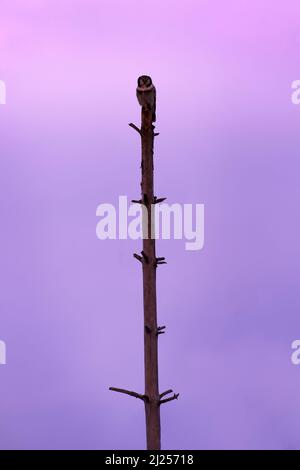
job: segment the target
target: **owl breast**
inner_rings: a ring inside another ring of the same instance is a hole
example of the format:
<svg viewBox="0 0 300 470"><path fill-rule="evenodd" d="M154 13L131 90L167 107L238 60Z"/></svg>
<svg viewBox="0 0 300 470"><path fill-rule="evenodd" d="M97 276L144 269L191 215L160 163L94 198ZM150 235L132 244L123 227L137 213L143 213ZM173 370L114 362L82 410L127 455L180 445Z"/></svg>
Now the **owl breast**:
<svg viewBox="0 0 300 470"><path fill-rule="evenodd" d="M142 91L137 91L137 97L139 104L143 107L147 109L151 109L153 108L155 99L153 90L149 91L147 91L141 92Z"/></svg>
<svg viewBox="0 0 300 470"><path fill-rule="evenodd" d="M140 87L137 88L136 93L138 101L140 105L143 109L148 111L152 111L152 122L156 122L156 90L155 88L152 84L150 88L143 89Z"/></svg>

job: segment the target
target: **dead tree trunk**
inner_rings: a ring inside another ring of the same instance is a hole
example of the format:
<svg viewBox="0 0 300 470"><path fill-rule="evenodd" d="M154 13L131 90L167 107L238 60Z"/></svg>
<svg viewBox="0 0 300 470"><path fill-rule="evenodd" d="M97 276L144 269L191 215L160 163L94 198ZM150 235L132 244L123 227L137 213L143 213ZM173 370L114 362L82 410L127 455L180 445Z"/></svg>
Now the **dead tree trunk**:
<svg viewBox="0 0 300 470"><path fill-rule="evenodd" d="M141 167L142 171L141 190L141 199L132 202L141 204L144 209L143 214L143 225L144 229L143 242L143 249L140 255L134 254L135 258L142 263L143 282L144 326L144 355L145 377L145 391L144 395L131 391L110 387L111 390L129 395L143 400L145 408L147 445L147 450L161 450L160 405L178 398L178 394L173 394L170 398L162 399L174 391L168 390L159 395L158 361L158 337L165 332L165 326L158 327L157 322L156 270L158 266L166 263L163 257L157 258L154 233L154 205L164 201L164 197L159 199L154 196L154 168L153 159L154 139L158 134L154 132L155 128L152 123L152 112L142 108L141 119L141 130L131 122L130 126L138 132L141 137L142 154Z"/></svg>
<svg viewBox="0 0 300 470"><path fill-rule="evenodd" d="M142 201L147 210L142 215L147 218L142 225L147 227L147 232L144 237L143 242L143 291L144 313L144 353L145 375L145 394L148 398L145 402L147 448L153 450L160 450L161 444L159 391L158 368L158 341L157 310L156 287L156 270L157 264L155 244L155 237L152 238L154 225L152 210L152 205L154 202L153 160L154 128L152 124L152 113L148 111L142 110L142 123L141 130L142 152L142 179L141 183Z"/></svg>

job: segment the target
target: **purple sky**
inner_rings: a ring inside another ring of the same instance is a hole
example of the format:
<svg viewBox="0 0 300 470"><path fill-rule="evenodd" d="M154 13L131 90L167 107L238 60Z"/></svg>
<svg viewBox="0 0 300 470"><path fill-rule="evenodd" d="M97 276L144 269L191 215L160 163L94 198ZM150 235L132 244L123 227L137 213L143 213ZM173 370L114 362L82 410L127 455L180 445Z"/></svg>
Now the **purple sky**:
<svg viewBox="0 0 300 470"><path fill-rule="evenodd" d="M104 0L2 0L0 7L0 79L7 81L7 105L0 107L0 182L1 250L0 339L7 341L7 366L0 366L0 449L139 449L145 446L143 404L136 400L107 391L110 385L143 392L143 341L141 269L131 255L141 247L140 241L98 241L95 235L97 204L104 202L116 203L119 195L139 196L140 171L139 138L127 125L131 121L138 123L140 110L135 97L136 76L145 73L152 75L158 94L156 157L156 195L168 197L168 202L205 203L205 245L203 251L185 252L183 241L158 241L158 256L166 256L169 264L160 268L158 275L158 301L159 323L168 325L167 334L160 338L160 389L173 388L181 398L162 407L162 446L169 449L300 449L300 368L290 364L291 342L300 337L299 259L300 255L299 186L300 106L291 105L291 81L300 78L299 53L300 33L299 2L295 0L202 0L168 1Z"/></svg>

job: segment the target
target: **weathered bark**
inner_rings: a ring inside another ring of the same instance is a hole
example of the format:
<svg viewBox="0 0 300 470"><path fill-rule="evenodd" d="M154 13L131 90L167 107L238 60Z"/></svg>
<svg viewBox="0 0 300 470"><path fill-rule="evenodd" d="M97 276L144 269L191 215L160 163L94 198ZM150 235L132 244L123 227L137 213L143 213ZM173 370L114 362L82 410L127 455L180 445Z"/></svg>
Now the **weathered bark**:
<svg viewBox="0 0 300 470"><path fill-rule="evenodd" d="M141 399L144 403L145 409L147 446L147 450L161 450L160 410L160 405L177 399L179 394L174 393L172 397L164 398L174 392L170 389L160 394L159 393L158 364L158 336L165 333L166 326L157 326L156 272L157 267L166 263L164 257L156 257L156 252L154 232L154 213L151 209L153 205L163 202L166 198L158 198L154 196L154 169L153 158L154 138L159 134L154 132L154 127L152 123L152 112L142 108L141 119L141 130L133 123L128 124L141 136L142 152L141 167L142 171L141 190L141 200L132 200L148 210L143 211L143 226L146 232L143 237L143 248L141 255L134 253L134 257L142 264L143 278L144 329L144 355L145 377L145 393L141 394L130 390L113 387L110 390Z"/></svg>
<svg viewBox="0 0 300 470"><path fill-rule="evenodd" d="M143 251L145 255L142 263L143 271L143 291L144 313L144 353L145 375L145 396L148 398L143 402L145 403L146 425L147 449L154 450L159 450L161 447L160 414L160 405L158 371L158 338L156 288L156 261L155 240L152 236L154 223L151 207L154 201L153 157L154 135L154 127L152 124L152 112L142 109L141 141L142 143L142 179L141 183L142 201L147 209L143 216L148 218L143 225L148 227L148 238L143 238Z"/></svg>

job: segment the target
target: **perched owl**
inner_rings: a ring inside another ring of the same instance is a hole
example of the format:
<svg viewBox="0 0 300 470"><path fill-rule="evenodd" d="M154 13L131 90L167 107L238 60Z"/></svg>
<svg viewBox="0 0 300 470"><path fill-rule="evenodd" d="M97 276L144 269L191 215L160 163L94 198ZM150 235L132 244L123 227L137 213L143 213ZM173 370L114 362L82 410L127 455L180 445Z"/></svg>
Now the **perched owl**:
<svg viewBox="0 0 300 470"><path fill-rule="evenodd" d="M153 84L150 76L143 75L138 78L138 84L136 92L138 101L142 108L149 111L152 111L152 119L154 123L156 120L156 90Z"/></svg>

